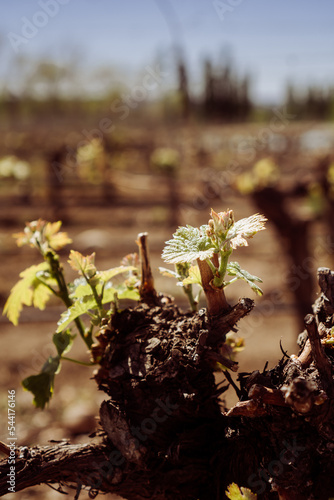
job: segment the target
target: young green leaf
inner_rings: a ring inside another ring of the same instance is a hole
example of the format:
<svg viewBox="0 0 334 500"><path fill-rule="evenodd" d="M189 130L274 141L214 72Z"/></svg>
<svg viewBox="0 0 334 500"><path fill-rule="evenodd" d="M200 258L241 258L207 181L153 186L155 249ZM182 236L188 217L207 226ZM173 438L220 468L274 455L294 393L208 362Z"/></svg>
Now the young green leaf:
<svg viewBox="0 0 334 500"><path fill-rule="evenodd" d="M177 285L182 287L184 292L187 297L192 311L196 311L199 298L200 290L196 297L194 297L193 292L192 285L193 283L201 285L200 273L198 267L199 266L191 266L191 264L187 262L183 263L179 263L175 264L175 271L161 267L159 269L164 276L176 278L178 280Z"/></svg>
<svg viewBox="0 0 334 500"><path fill-rule="evenodd" d="M31 266L20 273L21 280L16 283L12 289L9 297L4 307L3 314L7 315L8 319L15 325L17 325L20 314L24 305L31 306L32 304L39 309L44 309L45 305L51 294L51 290L42 283L37 277L39 272L48 270L48 265L45 261L39 264Z"/></svg>
<svg viewBox="0 0 334 500"><path fill-rule="evenodd" d="M47 285L52 286L57 286L57 281L51 278L45 279L41 282L39 277L39 273L37 273L36 278L32 283L33 295L33 306L41 310L45 309L46 304L53 293L51 289Z"/></svg>
<svg viewBox="0 0 334 500"><path fill-rule="evenodd" d="M105 286L102 302L102 304L106 304L111 302L115 300L115 296L117 292L118 299L125 299L138 301L141 297L137 288L132 289L128 288L125 284L120 284L115 287L109 286L111 287Z"/></svg>
<svg viewBox="0 0 334 500"><path fill-rule="evenodd" d="M115 287L117 294L118 299L122 300L123 299L138 301L140 298L140 296L138 288L134 288L132 289L126 286L125 284L121 283ZM106 300L106 302L104 302L105 298L104 297L103 303L111 302L109 301L111 300Z"/></svg>
<svg viewBox="0 0 334 500"><path fill-rule="evenodd" d="M174 271L167 268L161 267L159 267L159 271L163 276L167 277L174 278L178 279L179 277L178 273Z"/></svg>
<svg viewBox="0 0 334 500"><path fill-rule="evenodd" d="M81 299L87 297L91 297L92 295L92 289L90 285L86 283L87 284L80 284L71 295L72 300L73 299ZM107 290L109 290L109 294L111 293L115 294L116 292L116 288L111 285L111 283L107 283L104 288L104 293L102 299L102 303L111 302L107 300L106 301L105 295ZM95 287L96 293L101 296L103 285L100 281ZM97 308L97 303L96 306Z"/></svg>
<svg viewBox="0 0 334 500"><path fill-rule="evenodd" d="M94 285L97 293L101 295L104 284L106 289L112 287L111 283L107 283L111 278L116 276L122 273L131 271L136 268L132 266L119 266L119 267L104 271L101 272L97 271L94 277L94 279L97 283ZM88 295L92 295L92 289L90 284L84 278L80 278L75 280L71 288L73 290L70 296L72 299L81 298ZM107 300L103 300L103 304L109 301Z"/></svg>
<svg viewBox="0 0 334 500"><path fill-rule="evenodd" d="M98 277L104 282L106 282L118 275L126 272L135 271L137 267L131 266L122 266L124 265L104 271L98 272Z"/></svg>
<svg viewBox="0 0 334 500"><path fill-rule="evenodd" d="M241 269L239 263L237 262L232 262L228 263L227 268L228 275L237 277L235 278L237 279L241 279L247 282L250 286L253 291L259 295L263 295L263 291L262 290L255 282L261 282L262 284L262 280L256 276L252 275L245 270Z"/></svg>
<svg viewBox="0 0 334 500"><path fill-rule="evenodd" d="M93 295L86 295L80 299L76 300L72 306L62 313L60 318L57 324L58 325L56 333L62 332L71 322L80 316L87 313L91 310L97 309L96 301Z"/></svg>
<svg viewBox="0 0 334 500"><path fill-rule="evenodd" d="M70 297L73 299L80 299L87 296L91 296L92 294L92 289L90 285L85 281L87 280L83 280L83 283L79 284L74 291L74 292L71 293ZM96 284L96 289L97 293L101 293L102 289L102 284L98 284L97 286Z"/></svg>
<svg viewBox="0 0 334 500"><path fill-rule="evenodd" d="M257 499L257 495L253 493L250 489L242 487L240 489L237 484L233 483L228 486L228 490L225 492L227 497L231 500L255 500Z"/></svg>
<svg viewBox="0 0 334 500"><path fill-rule="evenodd" d="M88 285L79 285L76 290L75 293L77 299L72 306L62 313L60 319L57 324L58 326L56 333L61 332L74 320L78 317L98 309L98 306L94 296L91 292L90 286ZM123 284L122 284L115 287L106 285L102 299L102 305L114 301L116 293L119 299L124 299L139 300L140 297L137 289L129 289ZM97 293L101 293L102 289L102 283L96 286Z"/></svg>
<svg viewBox="0 0 334 500"><path fill-rule="evenodd" d="M189 267L189 276L182 281L182 285L197 284L202 285L201 278L199 267L196 265Z"/></svg>
<svg viewBox="0 0 334 500"><path fill-rule="evenodd" d="M195 228L189 225L185 227L179 227L174 234L172 239L167 242L162 254L162 257L165 262L172 263L178 263L191 262L198 259L205 260L212 257L214 253L214 246L210 238L207 236L206 231L208 226L202 226L199 228Z"/></svg>
<svg viewBox="0 0 334 500"><path fill-rule="evenodd" d="M95 252L88 256L84 256L78 251L71 250L68 262L73 269L77 271L85 277L90 278L96 274L97 270L95 266Z"/></svg>
<svg viewBox="0 0 334 500"><path fill-rule="evenodd" d="M71 299L79 298L85 295L93 293L92 292L92 290L86 279L82 277L78 277L80 278L76 278L73 282L68 284L69 295Z"/></svg>
<svg viewBox="0 0 334 500"><path fill-rule="evenodd" d="M255 214L247 218L244 218L234 223L228 231L225 240L225 245L234 249L240 246L248 246L247 238L252 238L256 233L265 229L264 225L267 220L263 215Z"/></svg>
<svg viewBox="0 0 334 500"><path fill-rule="evenodd" d="M39 408L44 409L45 406L49 401L52 396L54 388L54 380L55 374L59 372L60 368L60 361L59 356L53 357L50 356L46 362L43 366L41 371L39 374L30 376L24 379L22 382L23 388L33 393L34 397L33 401L36 407Z"/></svg>

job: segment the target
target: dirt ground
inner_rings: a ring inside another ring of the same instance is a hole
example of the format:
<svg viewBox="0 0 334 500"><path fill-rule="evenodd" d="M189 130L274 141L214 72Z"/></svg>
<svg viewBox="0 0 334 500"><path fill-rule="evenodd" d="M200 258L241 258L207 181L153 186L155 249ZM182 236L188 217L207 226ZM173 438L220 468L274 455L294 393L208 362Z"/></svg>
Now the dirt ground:
<svg viewBox="0 0 334 500"><path fill-rule="evenodd" d="M51 336L62 308L53 304L48 310L38 311L26 308L23 313L18 328L11 325L4 316L0 317L1 348L0 353L1 371L0 390L1 440L7 442L7 391L14 389L16 393L16 429L18 446L45 444L50 440L68 439L73 443L87 442L89 434L96 429L99 406L104 396L96 390L91 368L64 362L60 374L56 376L55 394L48 408L43 411L33 408L31 394L24 391L20 383L23 378L37 372L49 355L54 353ZM240 322L238 335L245 339L246 347L238 356L240 371L262 370L267 362L272 368L282 356L280 344L289 355L299 352L296 343L298 328L292 298L287 285L287 275L290 264L284 253L284 248L269 220L266 230L255 237L248 248L240 248L234 255L244 269L262 278L264 294L260 299L243 283L231 286L226 293L231 306L242 296L253 297L257 306L250 316ZM161 276L157 268L164 265L160 257L164 242L171 237L173 230L166 223L166 215L161 208L121 206L72 208L67 209L68 222L64 227L73 240L72 248L88 254L95 249L97 266L102 270L118 265L123 256L137 250L135 242L138 232L148 231L152 265L157 290L174 296L178 304L185 310L187 305L180 288L169 278ZM21 223L0 226L0 298L2 307L10 290L18 278L18 273L39 260L34 251L26 248L18 249L10 235L23 229ZM219 211L229 207L234 209L237 219L256 213L256 209L248 198L226 193L218 199L212 199L203 191L203 203L195 208L191 202L195 187L190 185L187 192L187 200L179 214L180 223L202 224L207 223L210 206ZM48 207L30 206L24 207L2 206L1 211L7 210L11 220L14 213L19 215L19 220L30 220L40 217L48 219L52 216ZM123 181L119 180L119 189L127 185L138 198L145 199L156 194L149 180L141 179L142 183L136 185L135 178L124 177ZM40 499L51 500L62 497L46 485L15 494L18 500ZM330 266L330 257L320 244L324 236L320 225L314 236L315 243L320 249L312 263L315 270L319 266ZM88 362L88 357L84 346L78 338L70 356ZM236 399L232 390L226 396L226 405L231 406ZM62 255L65 263L68 255L66 250ZM190 214L192 220L185 220L185 214ZM80 498L89 498L83 492ZM65 270L70 273L66 263Z"/></svg>

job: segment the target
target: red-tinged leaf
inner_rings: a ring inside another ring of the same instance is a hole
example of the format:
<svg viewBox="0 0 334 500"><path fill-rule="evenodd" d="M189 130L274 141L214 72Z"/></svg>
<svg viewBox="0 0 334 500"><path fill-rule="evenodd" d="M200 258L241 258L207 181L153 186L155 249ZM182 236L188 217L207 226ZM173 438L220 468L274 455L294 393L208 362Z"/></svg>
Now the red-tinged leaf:
<svg viewBox="0 0 334 500"><path fill-rule="evenodd" d="M77 271L85 277L90 278L95 275L97 271L95 265L95 252L88 256L84 256L78 251L71 250L68 262L73 269Z"/></svg>
<svg viewBox="0 0 334 500"><path fill-rule="evenodd" d="M67 245L73 241L68 236L66 232L61 232L59 231L62 224L61 221L55 222L53 223L47 222L39 218L38 220L27 223L23 232L12 235L17 239L17 245L20 246L27 244L32 247L37 247L44 253L49 249L57 251Z"/></svg>
<svg viewBox="0 0 334 500"><path fill-rule="evenodd" d="M39 219L31 222L27 222L23 232L13 234L13 237L17 240L17 244L19 247L27 244L32 247L36 247L38 242L42 242L42 236L46 223L43 219Z"/></svg>
<svg viewBox="0 0 334 500"><path fill-rule="evenodd" d="M44 231L44 235L45 239L48 243L51 248L56 251L61 249L68 244L72 243L72 240L68 236L66 232L60 232L59 230L62 224L61 220L54 223L47 223Z"/></svg>

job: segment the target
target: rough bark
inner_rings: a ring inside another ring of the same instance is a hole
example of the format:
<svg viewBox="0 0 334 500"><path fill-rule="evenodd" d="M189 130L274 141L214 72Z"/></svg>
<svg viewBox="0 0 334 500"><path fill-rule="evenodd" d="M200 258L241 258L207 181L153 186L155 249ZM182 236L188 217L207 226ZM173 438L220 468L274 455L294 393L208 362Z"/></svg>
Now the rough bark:
<svg viewBox="0 0 334 500"><path fill-rule="evenodd" d="M334 495L334 454L333 347L327 341L333 338L332 334L334 307L334 273L327 269L318 269L319 284L322 292L313 307L313 313L306 318L306 329L301 340L302 348L298 356L284 357L273 370L239 375L239 403L229 410L218 400L228 384L217 386L213 373L221 356L226 357L223 341L227 332L236 328L236 322L249 312L252 304L246 298L224 314L224 319L212 323L204 311L184 314L165 297L155 297L156 304L142 304L114 315L99 339L100 365L94 376L99 387L107 396L100 409L100 443L77 447L66 444L23 450L16 460L16 491L40 483L73 485L77 490L77 498L81 487L88 486L93 497L96 491L117 493L129 500L171 500L177 498L187 500L224 499L227 485L233 482L251 488L259 499L327 499ZM0 495L7 493L8 461L0 462Z"/></svg>

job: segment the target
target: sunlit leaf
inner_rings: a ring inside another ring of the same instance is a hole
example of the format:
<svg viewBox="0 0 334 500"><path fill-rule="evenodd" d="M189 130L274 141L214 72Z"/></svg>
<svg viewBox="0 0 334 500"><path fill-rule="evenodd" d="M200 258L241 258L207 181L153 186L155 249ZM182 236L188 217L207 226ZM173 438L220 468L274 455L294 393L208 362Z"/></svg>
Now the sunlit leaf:
<svg viewBox="0 0 334 500"><path fill-rule="evenodd" d="M95 265L95 252L88 256L84 256L78 251L71 250L68 262L73 269L77 271L84 276L90 278L95 275L97 271Z"/></svg>
<svg viewBox="0 0 334 500"><path fill-rule="evenodd" d="M123 299L138 301L140 299L140 295L138 289L129 289L125 287L124 286L124 290L119 290L118 293L118 298L122 300Z"/></svg>
<svg viewBox="0 0 334 500"><path fill-rule="evenodd" d="M185 227L179 227L173 235L173 239L167 241L162 254L163 261L170 263L176 263L191 262L198 259L203 260L213 257L214 251L214 247L211 239L207 236L206 231L208 226L201 226L201 228L195 228L189 225Z"/></svg>
<svg viewBox="0 0 334 500"><path fill-rule="evenodd" d="M68 236L66 232L60 232L59 230L62 224L61 220L53 223L48 222L45 227L44 232L44 236L50 247L54 250L59 250L68 244L72 243L72 240Z"/></svg>
<svg viewBox="0 0 334 500"><path fill-rule="evenodd" d="M256 276L252 275L246 271L240 268L240 266L238 262L230 262L227 266L227 271L229 276L234 276L238 279L241 279L247 282L250 286L253 291L259 295L263 295L263 291L262 290L255 282L262 282L262 280Z"/></svg>
<svg viewBox="0 0 334 500"><path fill-rule="evenodd" d="M181 281L189 276L189 270L191 266L191 263L185 262L183 263L179 263L175 264L175 269L178 275L178 277Z"/></svg>
<svg viewBox="0 0 334 500"><path fill-rule="evenodd" d="M233 483L228 486L228 488L226 492L225 492L227 497L231 500L255 500L257 499L257 495L253 493L250 489L243 487L239 488L238 484Z"/></svg>
<svg viewBox="0 0 334 500"><path fill-rule="evenodd" d="M128 278L124 281L124 285L130 290L137 289L140 287L140 281L136 275L134 274Z"/></svg>
<svg viewBox="0 0 334 500"><path fill-rule="evenodd" d="M38 265L34 265L26 269L20 273L21 279L15 284L5 305L3 312L14 325L18 325L18 320L24 304L25 305L29 306L33 304L36 307L43 309L47 300L52 292L47 287L40 282L36 276L41 271L46 271L48 268L48 264L44 262Z"/></svg>
<svg viewBox="0 0 334 500"><path fill-rule="evenodd" d="M174 271L167 268L161 267L159 267L159 271L163 276L168 277L174 278L178 279L179 277L178 273Z"/></svg>
<svg viewBox="0 0 334 500"><path fill-rule="evenodd" d="M71 298L76 296L76 291L79 286L86 286L87 284L87 282L85 278L83 277L78 277L80 278L76 278L73 282L68 284L68 288L70 295Z"/></svg>
<svg viewBox="0 0 334 500"><path fill-rule="evenodd" d="M52 287L57 288L57 281L54 279L44 275L49 273L40 272L36 272L36 277L32 284L33 292L33 306L41 310L45 309L46 304L53 293L52 291L46 284Z"/></svg>
<svg viewBox="0 0 334 500"><path fill-rule="evenodd" d="M84 284L79 284L72 294L71 293L71 298L75 299L79 299L83 297L90 296L92 295L92 289L90 285L84 280ZM100 293L102 289L102 285L98 285L96 288L97 292Z"/></svg>
<svg viewBox="0 0 334 500"><path fill-rule="evenodd" d="M80 298L92 294L92 289L90 285L93 284L97 293L101 295L103 287L112 278L122 273L131 271L135 269L133 266L119 266L119 267L104 271L101 272L97 271L93 278L88 282L84 279L75 280L72 288L75 287L71 294L71 298ZM112 286L111 283L106 285L108 287Z"/></svg>
<svg viewBox="0 0 334 500"><path fill-rule="evenodd" d="M235 222L232 226L228 231L226 237L225 242L229 244L231 248L235 249L239 246L248 246L247 238L251 238L258 232L265 229L265 223L267 220L267 218L260 214L255 214L249 217L241 219Z"/></svg>
<svg viewBox="0 0 334 500"><path fill-rule="evenodd" d="M118 300L119 299L126 299L138 301L140 297L140 295L138 289L130 289L123 284L122 284L115 287L106 287L104 291L102 303L105 304L109 303L115 300L115 294L117 293Z"/></svg>
<svg viewBox="0 0 334 500"><path fill-rule="evenodd" d="M138 290L137 288L133 289L128 288L125 284L121 284L117 286L116 287L118 297L120 300L125 299L133 300L137 301L140 299L140 295Z"/></svg>
<svg viewBox="0 0 334 500"><path fill-rule="evenodd" d="M47 222L41 219L40 219L26 223L26 225L23 232L13 234L13 237L17 240L17 244L19 247L27 244L32 247L38 247L37 242L43 243L42 242L43 237L43 233L46 223Z"/></svg>
<svg viewBox="0 0 334 500"><path fill-rule="evenodd" d="M121 266L114 268L104 271L98 272L98 277L104 282L106 282L118 275L126 272L135 271L137 267L131 266Z"/></svg>
<svg viewBox="0 0 334 500"><path fill-rule="evenodd" d="M196 264L195 266L191 266L189 269L189 276L182 281L183 286L184 285L193 284L197 284L201 285L202 284L200 272L199 268Z"/></svg>
<svg viewBox="0 0 334 500"><path fill-rule="evenodd" d="M122 266L133 266L137 272L140 266L140 262L138 253L134 252L136 253L133 253L129 254L122 258L121 263Z"/></svg>
<svg viewBox="0 0 334 500"><path fill-rule="evenodd" d="M38 220L27 223L23 232L12 235L17 239L17 245L22 246L26 244L40 249L44 253L51 249L54 250L58 250L62 248L66 245L73 241L68 236L66 232L60 232L59 230L62 224L61 221L55 222L53 223L47 222L39 218Z"/></svg>
<svg viewBox="0 0 334 500"><path fill-rule="evenodd" d="M57 333L62 331L74 320L81 315L86 314L91 310L97 309L97 305L93 295L87 295L78 300L75 301L74 304L61 314L61 316L57 324L58 326L56 331Z"/></svg>

